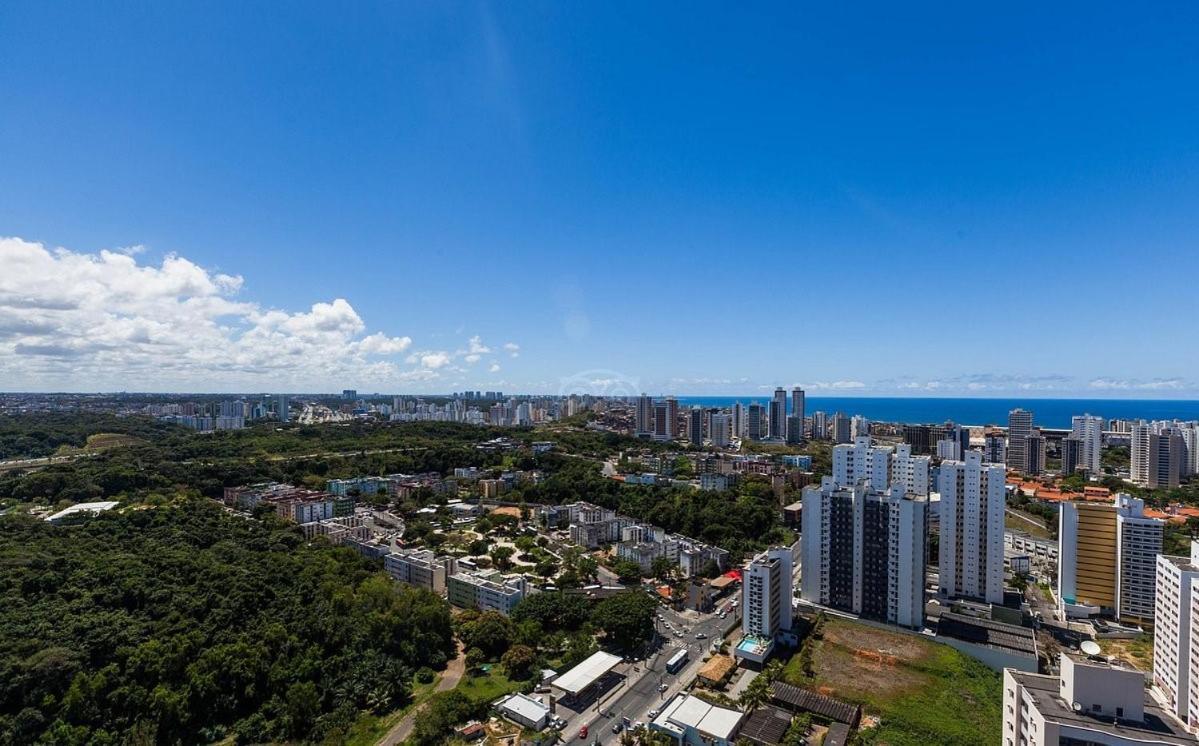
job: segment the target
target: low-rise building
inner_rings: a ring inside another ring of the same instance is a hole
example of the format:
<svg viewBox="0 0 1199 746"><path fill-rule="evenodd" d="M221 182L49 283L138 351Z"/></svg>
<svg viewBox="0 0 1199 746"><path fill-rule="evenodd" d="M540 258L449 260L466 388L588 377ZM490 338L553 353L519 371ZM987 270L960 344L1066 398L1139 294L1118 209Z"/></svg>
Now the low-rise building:
<svg viewBox="0 0 1199 746"><path fill-rule="evenodd" d="M447 589L447 577L453 573L456 568L454 559L450 557L439 557L430 550L425 549L419 550L408 549L391 552L384 557L384 569L396 581L409 585L426 589L444 595Z"/></svg>
<svg viewBox="0 0 1199 746"><path fill-rule="evenodd" d="M537 731L544 729L550 717L550 708L543 703L527 695L520 693L514 693L500 700L496 708L503 716L524 727Z"/></svg>
<svg viewBox="0 0 1199 746"><path fill-rule="evenodd" d="M460 608L499 612L507 616L528 593L529 587L524 577L520 575L505 576L497 571L468 573L458 572L448 577L447 584L447 599L451 604Z"/></svg>
<svg viewBox="0 0 1199 746"><path fill-rule="evenodd" d="M1002 743L1006 746L1059 746L1063 745L1114 746L1194 744L1194 739L1171 713L1159 706L1146 692L1144 674L1101 659L1063 653L1060 658L1060 674L1056 676L1006 669L1004 674Z"/></svg>
<svg viewBox="0 0 1199 746"><path fill-rule="evenodd" d="M698 746L727 746L735 741L737 731L745 715L739 710L713 705L697 697L680 692L663 707L660 713L649 725L650 730L668 735L677 743Z"/></svg>

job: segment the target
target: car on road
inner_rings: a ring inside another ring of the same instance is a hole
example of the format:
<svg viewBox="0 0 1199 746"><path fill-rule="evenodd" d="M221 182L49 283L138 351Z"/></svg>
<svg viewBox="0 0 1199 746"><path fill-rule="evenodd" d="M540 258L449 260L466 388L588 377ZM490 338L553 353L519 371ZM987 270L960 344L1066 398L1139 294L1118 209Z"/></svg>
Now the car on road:
<svg viewBox="0 0 1199 746"><path fill-rule="evenodd" d="M651 709L647 715L648 719L652 720L658 716L659 712L657 709Z"/></svg>
<svg viewBox="0 0 1199 746"><path fill-rule="evenodd" d="M706 639L707 635L703 632L699 632L695 634L695 639L700 640Z"/></svg>
<svg viewBox="0 0 1199 746"><path fill-rule="evenodd" d="M580 729L578 733L578 738L584 740L586 739L588 735L589 729L587 725L583 725Z"/></svg>
<svg viewBox="0 0 1199 746"><path fill-rule="evenodd" d="M623 728L622 723L617 722L613 724L611 729L612 733L620 733Z"/></svg>
<svg viewBox="0 0 1199 746"><path fill-rule="evenodd" d="M664 692L669 688L668 685L663 683L659 685L658 690L660 692Z"/></svg>

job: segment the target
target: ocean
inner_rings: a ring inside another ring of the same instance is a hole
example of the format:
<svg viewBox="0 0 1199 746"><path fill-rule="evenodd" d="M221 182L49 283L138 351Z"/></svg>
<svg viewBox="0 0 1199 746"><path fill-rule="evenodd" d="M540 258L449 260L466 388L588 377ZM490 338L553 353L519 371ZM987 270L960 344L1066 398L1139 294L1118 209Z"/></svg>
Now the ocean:
<svg viewBox="0 0 1199 746"><path fill-rule="evenodd" d="M1006 425L1009 411L1019 407L1032 412L1035 425L1051 428L1070 428L1072 416L1084 414L1098 415L1108 419L1166 419L1199 420L1199 400L1075 399L1030 399L858 397L827 397L807 396L805 407L808 415L818 410L831 414L839 410L847 415L862 415L873 421L908 423L941 423L948 420L965 425ZM679 406L730 407L734 402L768 404L770 396L708 396L692 397L678 396Z"/></svg>

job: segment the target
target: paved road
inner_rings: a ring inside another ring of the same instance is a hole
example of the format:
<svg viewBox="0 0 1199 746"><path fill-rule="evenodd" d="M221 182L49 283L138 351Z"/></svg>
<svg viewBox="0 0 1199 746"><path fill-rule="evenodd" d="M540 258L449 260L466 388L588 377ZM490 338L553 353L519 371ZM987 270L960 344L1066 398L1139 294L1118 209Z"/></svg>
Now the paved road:
<svg viewBox="0 0 1199 746"><path fill-rule="evenodd" d="M703 658L711 643L720 636L720 628L729 622L713 614L681 613L662 608L663 620L655 620L662 644L649 658L638 665L641 670L631 674L622 687L601 701L598 712L595 707L568 720L563 733L568 740L576 740L579 729L584 723L589 727L588 744L598 739L601 744L619 744L620 735L612 732L612 725L627 716L631 721L649 722L648 712L659 708L688 684L703 665ZM689 650L688 664L676 675L666 673L665 664L683 646ZM676 637L671 630L686 630L682 638ZM695 633L703 633L706 639L696 640ZM658 691L662 683L668 687L663 693Z"/></svg>
<svg viewBox="0 0 1199 746"><path fill-rule="evenodd" d="M417 716L426 705L422 705L406 715L378 742L379 746L396 746L408 738L414 728ZM447 691L454 688L462 678L465 670L465 651L459 643L456 658L449 662L438 683L435 687L436 692Z"/></svg>

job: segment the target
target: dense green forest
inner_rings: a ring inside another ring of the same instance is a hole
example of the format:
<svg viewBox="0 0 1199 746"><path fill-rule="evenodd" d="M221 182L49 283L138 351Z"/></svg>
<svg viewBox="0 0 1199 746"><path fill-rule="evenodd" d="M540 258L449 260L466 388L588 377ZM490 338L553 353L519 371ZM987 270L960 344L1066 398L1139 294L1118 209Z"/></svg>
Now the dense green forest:
<svg viewBox="0 0 1199 746"><path fill-rule="evenodd" d="M86 445L89 436L104 433L120 434L142 439L155 439L172 434L181 435L188 433L184 428L145 417L118 417L109 413L80 412L76 413L45 413L0 416L0 460L10 459L42 458L54 455L63 446L81 448Z"/></svg>
<svg viewBox="0 0 1199 746"><path fill-rule="evenodd" d="M448 471L455 467L500 465L503 455L474 448L475 444L495 435L495 431L453 423L412 423L390 424L356 422L336 425L304 426L261 425L243 430L198 435L186 431L108 450L87 458L35 470L0 473L0 499L49 503L145 497L152 494L170 495L184 487L213 498L220 495L224 487L271 480L322 487L327 478L403 472Z"/></svg>
<svg viewBox="0 0 1199 746"><path fill-rule="evenodd" d="M348 550L306 544L296 530L267 518L263 523L228 514L213 502L192 498L168 506L109 513L77 526L54 526L19 515L0 518L0 743L200 743L235 735L238 743L283 740L338 741L363 708L386 712L405 702L413 672L423 667L440 668L452 653L451 621L446 603L428 592L398 587L374 566Z"/></svg>

